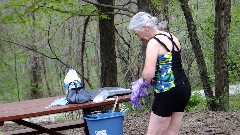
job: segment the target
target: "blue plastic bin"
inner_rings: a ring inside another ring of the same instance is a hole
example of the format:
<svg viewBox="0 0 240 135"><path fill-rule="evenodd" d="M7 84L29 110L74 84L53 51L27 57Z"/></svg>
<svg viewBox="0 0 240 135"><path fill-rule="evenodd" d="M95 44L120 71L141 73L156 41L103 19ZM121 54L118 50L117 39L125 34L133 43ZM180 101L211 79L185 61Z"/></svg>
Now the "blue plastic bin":
<svg viewBox="0 0 240 135"><path fill-rule="evenodd" d="M123 135L123 122L124 112L115 112L109 111L108 113L96 114L87 115L85 118L86 120L89 132L90 135Z"/></svg>

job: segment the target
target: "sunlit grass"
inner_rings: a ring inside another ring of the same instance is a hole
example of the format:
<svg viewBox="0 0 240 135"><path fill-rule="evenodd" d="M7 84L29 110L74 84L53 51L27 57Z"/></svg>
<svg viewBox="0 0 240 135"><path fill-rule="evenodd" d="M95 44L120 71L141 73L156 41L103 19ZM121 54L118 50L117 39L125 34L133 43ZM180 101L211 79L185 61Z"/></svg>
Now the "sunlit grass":
<svg viewBox="0 0 240 135"><path fill-rule="evenodd" d="M230 110L240 110L240 93L236 93L238 94L230 95L229 100L229 104Z"/></svg>

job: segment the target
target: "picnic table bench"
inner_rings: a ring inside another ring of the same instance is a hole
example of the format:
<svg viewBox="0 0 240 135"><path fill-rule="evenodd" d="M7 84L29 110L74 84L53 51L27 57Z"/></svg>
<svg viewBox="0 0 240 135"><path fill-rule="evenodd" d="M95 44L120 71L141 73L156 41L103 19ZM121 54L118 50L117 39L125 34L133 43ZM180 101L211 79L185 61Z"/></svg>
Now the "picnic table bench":
<svg viewBox="0 0 240 135"><path fill-rule="evenodd" d="M101 107L108 105L112 105L116 102L114 98L107 98L109 99L102 101L104 102L95 103L91 101L88 102L83 104L71 104L60 106L56 106L48 107L50 104L52 102L58 98L62 98L64 96L56 96L58 97L41 98L39 99L29 100L18 102L8 103L4 104L0 104L0 124L2 123L3 125L4 121L12 121L18 124L23 125L30 128L14 131L10 131L5 133L6 135L9 134L31 134L47 133L53 135L61 135L61 133L56 131L58 131L65 130L75 128L84 127L84 131L86 135L90 134L89 133L88 128L86 122L86 120L80 120L69 122L65 122L63 123L44 126L24 120L24 118L28 118L33 117L53 114L67 112L77 110L82 110L84 116L91 113L92 111L97 109L101 109ZM123 95L118 95L118 103L126 102L130 101L130 96L129 94Z"/></svg>

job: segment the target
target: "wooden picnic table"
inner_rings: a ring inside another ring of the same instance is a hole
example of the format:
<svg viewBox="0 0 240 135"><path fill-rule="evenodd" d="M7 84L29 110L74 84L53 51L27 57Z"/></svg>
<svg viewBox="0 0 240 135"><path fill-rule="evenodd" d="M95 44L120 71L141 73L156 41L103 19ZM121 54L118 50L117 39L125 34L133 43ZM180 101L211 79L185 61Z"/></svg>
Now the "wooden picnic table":
<svg viewBox="0 0 240 135"><path fill-rule="evenodd" d="M89 134L85 119L81 121L83 121L82 123L78 121L79 124L72 122L74 123L69 123L69 125L64 124L56 126L50 127L52 126L40 126L40 125L23 120L25 118L47 115L66 112L82 109L83 111L83 115L85 115L91 113L92 109L114 104L115 102L114 98L109 98L99 103L95 103L91 101L88 102L83 104L71 104L60 106L55 106L49 107L49 106L52 102L58 98L62 98L64 96L56 96L58 97L41 98L39 99L29 100L18 102L8 103L4 104L0 104L0 123L2 123L5 121L12 121L18 124L26 126L30 128L35 129L34 131L37 133L45 133L57 135L60 135L61 133L56 131L58 131L67 126L69 126L69 130L71 127L76 128L76 124L78 126L84 126L84 130L86 135L88 135ZM130 101L130 95L128 94L126 95L118 95L118 103L126 102ZM25 131L21 131L23 135ZM14 134L14 132L11 133ZM20 134L19 131L18 134Z"/></svg>

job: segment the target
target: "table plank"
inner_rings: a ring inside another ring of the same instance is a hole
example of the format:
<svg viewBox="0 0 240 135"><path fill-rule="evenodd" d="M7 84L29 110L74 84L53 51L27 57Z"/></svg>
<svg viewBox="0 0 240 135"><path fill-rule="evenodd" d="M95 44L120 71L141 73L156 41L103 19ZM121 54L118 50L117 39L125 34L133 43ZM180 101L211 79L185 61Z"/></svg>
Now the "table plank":
<svg viewBox="0 0 240 135"><path fill-rule="evenodd" d="M45 106L43 105L47 106L52 102L56 100L57 98L61 98L65 96L55 96L57 97L52 97L44 98L29 100L17 102L8 103L4 104L0 104L0 108L1 112L8 111L10 111L20 109L24 109L34 106Z"/></svg>
<svg viewBox="0 0 240 135"><path fill-rule="evenodd" d="M105 105L114 104L115 100L106 100L102 102L98 103L95 103L91 101L83 104L70 104L62 106L57 106L46 108L49 104L55 100L56 100L57 97L49 97L51 98L46 98L31 100L19 102L9 103L0 105L0 122L5 121L10 121L15 119L19 119L33 117L52 114L65 112L82 109L88 108L101 106ZM131 101L130 100L130 95L125 95L121 96L118 96L118 103ZM3 108L3 112L2 110Z"/></svg>

